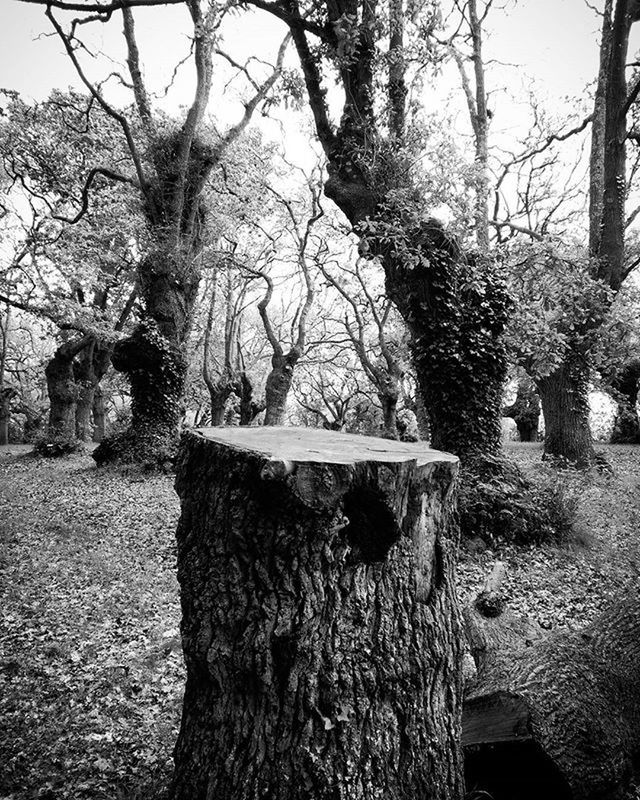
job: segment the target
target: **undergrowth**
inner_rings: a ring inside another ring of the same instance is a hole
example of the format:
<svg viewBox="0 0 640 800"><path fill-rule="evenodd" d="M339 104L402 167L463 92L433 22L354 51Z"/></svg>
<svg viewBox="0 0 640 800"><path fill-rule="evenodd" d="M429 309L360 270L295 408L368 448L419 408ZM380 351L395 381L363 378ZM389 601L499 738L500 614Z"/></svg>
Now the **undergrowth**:
<svg viewBox="0 0 640 800"><path fill-rule="evenodd" d="M577 510L577 499L565 481L562 471L552 470L545 476L528 477L514 464L505 459L486 456L467 463L461 468L458 501L459 519L462 536L466 539L480 538L488 547L500 542L526 545L546 543L560 544L568 541L573 533Z"/></svg>

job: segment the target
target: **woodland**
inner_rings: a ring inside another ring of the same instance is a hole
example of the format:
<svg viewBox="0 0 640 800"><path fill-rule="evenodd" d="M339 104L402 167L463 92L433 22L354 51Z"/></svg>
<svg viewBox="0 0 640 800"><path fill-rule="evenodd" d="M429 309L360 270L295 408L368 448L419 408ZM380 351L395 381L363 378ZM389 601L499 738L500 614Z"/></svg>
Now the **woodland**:
<svg viewBox="0 0 640 800"><path fill-rule="evenodd" d="M500 31L526 0L6 0L13 13L34 9L74 82L33 99L5 74L0 82L0 619L0 800L72 798L337 800L626 799L640 796L639 386L640 120L637 0L580 1L593 71L579 93L559 103L502 56Z"/></svg>

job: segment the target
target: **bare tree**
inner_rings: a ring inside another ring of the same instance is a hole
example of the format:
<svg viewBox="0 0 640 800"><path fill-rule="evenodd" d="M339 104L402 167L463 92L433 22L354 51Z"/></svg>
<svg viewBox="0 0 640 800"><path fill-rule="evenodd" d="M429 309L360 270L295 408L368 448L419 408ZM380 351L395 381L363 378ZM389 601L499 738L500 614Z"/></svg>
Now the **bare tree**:
<svg viewBox="0 0 640 800"><path fill-rule="evenodd" d="M393 336L390 332L390 317L394 308L388 299L374 296L369 287L372 280L363 271L364 266L361 260L357 260L351 270L342 264L340 269L341 281L325 266L320 267L323 275L339 293L351 310L344 315L343 324L363 371L374 387L381 405L383 418L382 431L385 438L398 439L398 402L401 395L401 384L405 371L403 362L399 354L398 342L393 342Z"/></svg>
<svg viewBox="0 0 640 800"><path fill-rule="evenodd" d="M308 212L300 212L295 203L272 188L270 190L287 221L287 234L292 238L292 255L296 271L303 281L304 295L292 319L290 334L291 346L286 350L271 318L269 308L274 295L274 281L266 268L250 269L251 274L260 276L266 283L267 287L264 295L257 306L267 338L272 350L271 369L266 379L265 394L266 407L264 424L270 426L284 424L287 402L296 366L305 353L308 319L315 296L314 280L311 265L317 265L325 248L322 241L314 241L312 234L315 225L324 213L319 198L320 187L312 178L308 183L310 202ZM269 260L273 262L277 251L274 247L267 250Z"/></svg>

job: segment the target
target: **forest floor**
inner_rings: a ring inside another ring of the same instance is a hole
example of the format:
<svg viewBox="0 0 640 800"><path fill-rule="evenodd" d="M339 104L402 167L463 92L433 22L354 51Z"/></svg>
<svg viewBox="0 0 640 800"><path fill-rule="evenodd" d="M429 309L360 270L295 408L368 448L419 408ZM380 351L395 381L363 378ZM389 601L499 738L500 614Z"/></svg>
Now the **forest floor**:
<svg viewBox="0 0 640 800"><path fill-rule="evenodd" d="M178 730L184 674L178 632L180 612L175 571L174 531L179 510L171 476L135 477L95 468L88 454L51 461L28 456L21 447L0 448L0 781L0 800L160 800L170 777L172 750ZM512 607L547 629L587 624L609 596L638 576L640 537L640 446L601 446L615 472L562 473L561 479L578 501L577 533L565 545L462 552L458 574L459 589L463 603L474 597L498 557L507 564L506 586ZM507 450L528 471L549 475L549 468L540 464L540 446L512 444Z"/></svg>

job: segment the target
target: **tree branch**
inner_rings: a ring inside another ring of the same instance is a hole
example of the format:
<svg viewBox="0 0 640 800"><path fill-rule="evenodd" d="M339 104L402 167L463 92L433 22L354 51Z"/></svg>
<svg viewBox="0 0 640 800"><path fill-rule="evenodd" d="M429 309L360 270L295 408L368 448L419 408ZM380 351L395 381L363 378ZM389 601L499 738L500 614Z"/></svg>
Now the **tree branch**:
<svg viewBox="0 0 640 800"><path fill-rule="evenodd" d="M518 225L507 221L501 222L494 220L489 220L489 225L499 230L506 227L515 232L522 233L529 236L536 241L543 241L544 237L538 233L524 226Z"/></svg>
<svg viewBox="0 0 640 800"><path fill-rule="evenodd" d="M135 28L133 15L129 7L123 9L124 34L128 52L127 63L132 81L135 100L146 134L151 142L155 137L155 127L153 121L151 106L140 66L140 56L135 34Z"/></svg>
<svg viewBox="0 0 640 800"><path fill-rule="evenodd" d="M166 5L176 5L183 4L186 0L110 0L106 3L94 2L73 2L70 0L16 0L19 2L30 4L38 5L65 11L75 11L97 13L111 16L110 15L115 11L127 8Z"/></svg>
<svg viewBox="0 0 640 800"><path fill-rule="evenodd" d="M69 39L51 11L52 3L48 3L46 13L60 39L63 43L69 57L73 64L80 79L107 115L116 120L123 130L130 154L134 163L139 182L139 186L151 208L154 206L153 198L148 186L142 165L129 124L126 118L110 105L86 76L79 62ZM30 0L20 0L25 3Z"/></svg>
<svg viewBox="0 0 640 800"><path fill-rule="evenodd" d="M80 221L88 211L89 203L89 193L94 180L99 175L109 178L118 182L127 183L137 187L136 182L129 178L106 168L98 167L91 169L88 175L82 190L82 198L81 207L76 216L72 218L56 214L52 214L52 218L61 221L71 224L75 224Z"/></svg>

